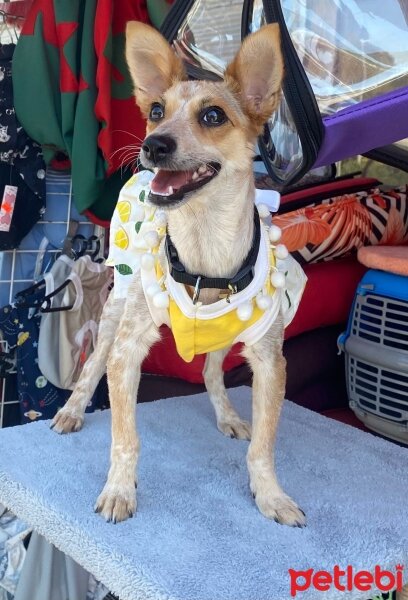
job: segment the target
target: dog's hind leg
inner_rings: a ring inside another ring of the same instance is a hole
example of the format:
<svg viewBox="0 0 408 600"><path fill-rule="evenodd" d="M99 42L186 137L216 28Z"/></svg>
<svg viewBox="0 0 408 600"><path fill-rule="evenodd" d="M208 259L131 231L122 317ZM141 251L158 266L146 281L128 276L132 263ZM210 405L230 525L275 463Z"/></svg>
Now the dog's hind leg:
<svg viewBox="0 0 408 600"><path fill-rule="evenodd" d="M282 354L283 334L283 324L281 317L258 343L245 347L244 354L248 360L253 372L253 408L252 439L248 449L247 462L250 478L250 487L258 507L263 515L282 524L303 527L306 522L305 515L292 499L283 492L276 478L274 462L274 449L279 418L284 398L286 378L286 362Z"/></svg>
<svg viewBox="0 0 408 600"><path fill-rule="evenodd" d="M98 331L98 340L94 351L89 357L85 364L71 396L66 403L57 413L52 421L51 426L56 433L67 433L81 430L83 423L85 410L98 384L106 369L107 359L114 340L115 336L123 310L125 300L119 299L114 299L114 295L112 292L106 302L102 313Z"/></svg>
<svg viewBox="0 0 408 600"><path fill-rule="evenodd" d="M204 381L209 395L210 400L215 410L218 429L226 435L232 437L249 440L251 437L251 427L249 423L241 419L232 406L228 398L224 383L224 378L222 366L225 357L229 350L229 348L207 354L203 372Z"/></svg>
<svg viewBox="0 0 408 600"><path fill-rule="evenodd" d="M136 468L139 452L139 440L136 430L136 413L135 408L141 372L141 364L152 346L160 337L159 330L152 320L139 279L135 279L130 288L121 320L107 364L107 369L112 422L111 464L106 484L96 503L95 511L101 513L106 520L115 522L124 520L133 515L136 509Z"/></svg>

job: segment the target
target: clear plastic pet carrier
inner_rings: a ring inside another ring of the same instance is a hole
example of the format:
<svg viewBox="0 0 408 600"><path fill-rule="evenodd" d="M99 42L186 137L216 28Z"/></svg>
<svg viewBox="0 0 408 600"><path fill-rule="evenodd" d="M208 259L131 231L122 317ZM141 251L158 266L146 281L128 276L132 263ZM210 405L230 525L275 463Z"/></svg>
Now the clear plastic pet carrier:
<svg viewBox="0 0 408 600"><path fill-rule="evenodd" d="M339 339L339 347L345 351L347 388L350 406L360 420L369 428L385 436L408 445L408 277L370 269L364 276L357 289L346 332Z"/></svg>
<svg viewBox="0 0 408 600"><path fill-rule="evenodd" d="M265 23L276 22L280 25L285 67L282 102L265 129L265 134L259 139L259 148L269 174L277 184L283 187L296 182L311 168L326 165L391 144L408 137L408 0L225 0L176 0L162 27L163 33L184 60L191 77L216 79L221 77L224 69L239 47L242 38L258 29Z"/></svg>

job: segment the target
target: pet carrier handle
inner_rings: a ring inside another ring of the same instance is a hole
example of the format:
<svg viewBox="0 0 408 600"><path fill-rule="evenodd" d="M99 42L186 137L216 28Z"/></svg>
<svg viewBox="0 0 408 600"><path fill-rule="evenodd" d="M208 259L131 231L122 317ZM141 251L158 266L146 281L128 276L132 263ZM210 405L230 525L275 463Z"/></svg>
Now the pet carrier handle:
<svg viewBox="0 0 408 600"><path fill-rule="evenodd" d="M279 23L281 35L281 44L285 66L285 76L283 82L283 96L282 102L286 102L298 135L302 152L302 161L291 176L283 179L274 167L274 158L279 152L273 142L268 124L265 125L264 135L259 137L259 150L269 176L277 183L283 185L293 184L300 180L312 167L316 161L323 140L324 130L321 115L312 88L294 47L286 24L281 5L280 0L263 0L264 15L267 23ZM241 34L244 39L251 31L251 23L254 0L244 0L242 16Z"/></svg>

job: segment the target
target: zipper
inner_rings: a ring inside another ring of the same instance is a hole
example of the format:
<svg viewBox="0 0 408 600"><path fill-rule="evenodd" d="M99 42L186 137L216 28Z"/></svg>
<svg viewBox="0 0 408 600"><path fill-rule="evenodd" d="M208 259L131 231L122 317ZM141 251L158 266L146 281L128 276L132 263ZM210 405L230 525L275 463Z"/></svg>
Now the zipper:
<svg viewBox="0 0 408 600"><path fill-rule="evenodd" d="M176 37L179 29L191 8L195 0L176 0L161 26L160 31L170 44Z"/></svg>
<svg viewBox="0 0 408 600"><path fill-rule="evenodd" d="M281 5L280 0L263 0L265 15L268 22L278 22L281 29L282 45L286 62L288 67L284 83L284 93L293 117L302 146L303 156L303 164L301 170L291 182L297 181L315 164L324 136L324 130L321 115L312 88L294 47L286 24Z"/></svg>
<svg viewBox="0 0 408 600"><path fill-rule="evenodd" d="M253 13L253 0L244 0L243 5L241 19L241 41L250 33L249 29L249 25L251 17Z"/></svg>
<svg viewBox="0 0 408 600"><path fill-rule="evenodd" d="M323 140L324 130L321 115L312 88L297 54L293 46L285 21L281 5L279 0L263 0L263 4L266 21L269 23L278 22L281 30L281 38L286 67L286 73L283 85L284 96L289 107L302 147L302 163L300 167L290 180L283 180L277 176L270 161L268 145L261 136L259 140L259 148L269 174L274 181L281 184L283 188L300 180L306 172L310 170L316 161ZM249 34L249 25L253 10L253 0L244 0L242 16L242 38ZM269 140L271 139L268 131Z"/></svg>

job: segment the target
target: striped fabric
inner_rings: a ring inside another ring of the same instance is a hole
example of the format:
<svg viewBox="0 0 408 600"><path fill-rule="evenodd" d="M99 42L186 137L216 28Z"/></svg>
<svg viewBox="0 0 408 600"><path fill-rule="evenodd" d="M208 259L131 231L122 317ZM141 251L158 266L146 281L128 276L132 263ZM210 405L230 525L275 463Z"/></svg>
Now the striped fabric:
<svg viewBox="0 0 408 600"><path fill-rule="evenodd" d="M282 215L274 216L274 223L282 229L282 241L297 260L301 263L311 263L336 259L355 252L362 246L373 245L399 245L408 244L408 215L407 194L408 186L383 192L379 188L350 195L337 196Z"/></svg>

